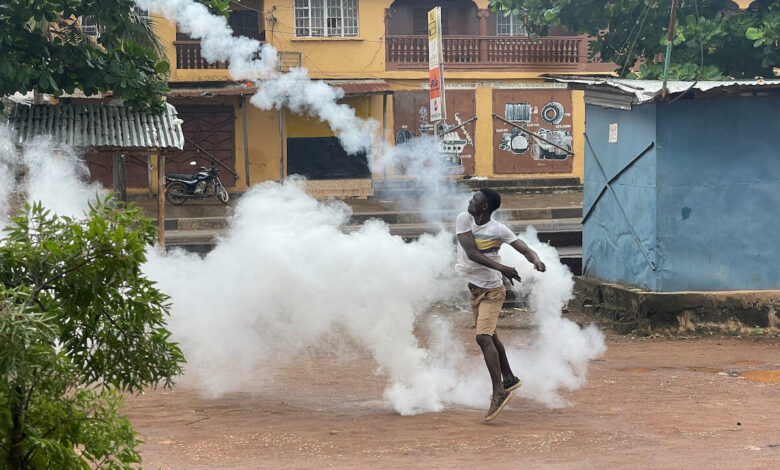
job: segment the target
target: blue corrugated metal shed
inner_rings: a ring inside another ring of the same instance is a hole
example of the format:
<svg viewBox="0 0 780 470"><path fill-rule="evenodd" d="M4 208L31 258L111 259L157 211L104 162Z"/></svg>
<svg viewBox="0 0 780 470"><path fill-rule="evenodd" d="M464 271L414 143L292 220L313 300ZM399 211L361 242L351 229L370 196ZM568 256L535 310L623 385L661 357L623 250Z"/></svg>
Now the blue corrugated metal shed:
<svg viewBox="0 0 780 470"><path fill-rule="evenodd" d="M605 281L629 284L658 292L756 290L780 290L780 252L776 247L780 226L780 154L780 80L669 82L665 100L662 82L580 77L561 80L583 90L586 105L585 160L583 207L583 270L586 275Z"/></svg>
<svg viewBox="0 0 780 470"><path fill-rule="evenodd" d="M21 145L35 137L46 136L58 143L75 147L118 148L142 148L146 149L183 148L184 138L180 121L177 117L177 110L166 102L164 112L160 114L150 114L132 111L121 105L98 103L79 104L35 105L31 106L19 105L14 106L6 124L15 134L17 144Z"/></svg>

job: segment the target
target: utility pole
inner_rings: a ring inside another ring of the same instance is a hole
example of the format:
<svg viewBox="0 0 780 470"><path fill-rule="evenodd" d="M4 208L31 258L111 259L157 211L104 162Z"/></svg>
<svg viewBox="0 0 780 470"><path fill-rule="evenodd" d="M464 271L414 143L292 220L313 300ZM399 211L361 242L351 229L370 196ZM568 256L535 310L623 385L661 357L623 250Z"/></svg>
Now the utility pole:
<svg viewBox="0 0 780 470"><path fill-rule="evenodd" d="M668 29L668 35L665 58L663 77L662 98L666 98L667 90L668 72L669 70L673 39L676 14L679 0L672 0L669 28Z"/></svg>

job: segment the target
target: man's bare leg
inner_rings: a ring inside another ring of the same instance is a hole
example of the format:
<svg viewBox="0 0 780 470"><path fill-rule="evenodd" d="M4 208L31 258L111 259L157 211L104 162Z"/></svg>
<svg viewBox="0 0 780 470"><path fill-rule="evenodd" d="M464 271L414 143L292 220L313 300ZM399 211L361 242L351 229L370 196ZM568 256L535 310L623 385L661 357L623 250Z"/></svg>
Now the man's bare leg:
<svg viewBox="0 0 780 470"><path fill-rule="evenodd" d="M509 379L515 377L510 367L506 354L505 349L503 345L496 334L492 334L492 340L494 345L497 351L499 359L501 373L504 380Z"/></svg>
<svg viewBox="0 0 780 470"><path fill-rule="evenodd" d="M476 340L482 351L491 378L493 389L493 399L500 397L504 393L504 389L501 377L501 366L498 351L491 335L483 334L476 335Z"/></svg>

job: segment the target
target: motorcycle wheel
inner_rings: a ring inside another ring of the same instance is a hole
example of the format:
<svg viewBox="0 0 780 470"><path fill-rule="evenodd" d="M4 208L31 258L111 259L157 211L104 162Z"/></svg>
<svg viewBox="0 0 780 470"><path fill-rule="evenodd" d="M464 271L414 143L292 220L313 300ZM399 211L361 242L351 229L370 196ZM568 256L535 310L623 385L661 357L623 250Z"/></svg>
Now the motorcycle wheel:
<svg viewBox="0 0 780 470"><path fill-rule="evenodd" d="M167 185L165 194L166 198L171 204L176 205L180 205L184 203L187 198L186 195L186 191L187 189L185 184L180 182L172 182Z"/></svg>
<svg viewBox="0 0 780 470"><path fill-rule="evenodd" d="M218 200L224 204L227 204L229 201L229 195L226 189L222 184L218 184L215 189L216 191L216 195Z"/></svg>

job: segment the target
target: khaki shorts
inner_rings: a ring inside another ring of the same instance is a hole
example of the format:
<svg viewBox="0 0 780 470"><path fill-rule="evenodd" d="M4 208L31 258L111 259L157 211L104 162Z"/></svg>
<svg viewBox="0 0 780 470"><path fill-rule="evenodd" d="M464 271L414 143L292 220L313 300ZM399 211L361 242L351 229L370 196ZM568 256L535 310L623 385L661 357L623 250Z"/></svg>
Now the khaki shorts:
<svg viewBox="0 0 780 470"><path fill-rule="evenodd" d="M471 285L469 287L471 298L471 304L476 327L476 334L486 334L492 336L495 332L500 312L506 296L506 291L504 285L494 288L482 288Z"/></svg>

